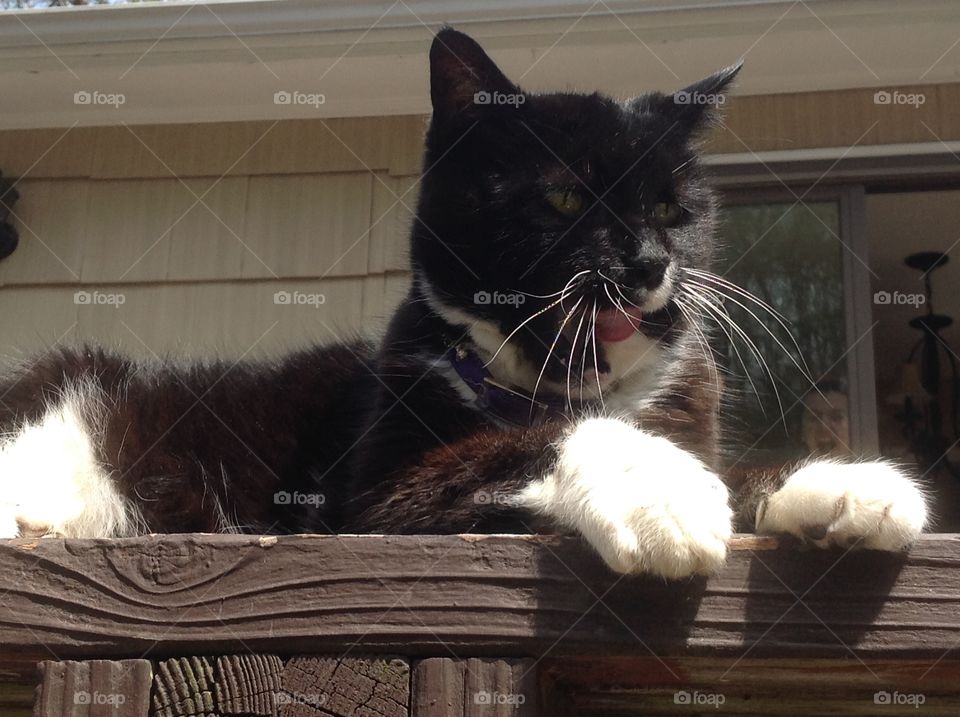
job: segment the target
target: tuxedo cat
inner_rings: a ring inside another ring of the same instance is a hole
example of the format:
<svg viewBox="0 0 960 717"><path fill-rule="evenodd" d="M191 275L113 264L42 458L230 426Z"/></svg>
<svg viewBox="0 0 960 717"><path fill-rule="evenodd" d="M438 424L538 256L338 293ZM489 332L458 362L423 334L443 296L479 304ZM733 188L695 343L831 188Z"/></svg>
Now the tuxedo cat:
<svg viewBox="0 0 960 717"><path fill-rule="evenodd" d="M49 353L10 373L0 385L0 535L125 536L150 532L194 531L404 533L575 531L591 544L613 570L676 577L715 570L723 562L732 528L789 533L822 544L898 550L916 538L926 523L925 499L915 482L887 463L812 463L780 475L749 476L726 483L718 472L718 410L721 387L703 344L711 299L697 285L725 286L709 273L717 202L702 174L695 143L715 108L700 98L725 92L740 66L725 69L671 96L652 92L623 102L597 93L528 94L513 84L471 38L444 28L430 49L432 117L428 132L420 197L411 233L412 286L382 340L316 347L270 363L199 362L191 366L137 363L93 347Z"/></svg>

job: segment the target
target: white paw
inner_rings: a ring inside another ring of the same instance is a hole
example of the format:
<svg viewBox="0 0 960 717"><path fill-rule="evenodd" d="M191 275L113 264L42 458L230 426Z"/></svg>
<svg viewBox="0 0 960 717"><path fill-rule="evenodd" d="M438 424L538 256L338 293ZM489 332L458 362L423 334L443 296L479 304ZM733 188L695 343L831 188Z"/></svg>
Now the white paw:
<svg viewBox="0 0 960 717"><path fill-rule="evenodd" d="M522 505L546 514L564 526L577 530L600 554L611 568L622 573L646 572L673 579L717 570L724 563L732 518L726 486L695 457L664 438L647 434L618 419L594 418L581 422L560 446L560 459L553 473L527 487L520 497Z"/></svg>
<svg viewBox="0 0 960 717"><path fill-rule="evenodd" d="M120 494L110 474L97 460L96 451L97 438L86 417L97 404L91 394L94 388L66 388L61 406L52 407L37 421L23 426L0 442L0 538L47 536L83 537L116 537L136 534L142 522L135 507Z"/></svg>
<svg viewBox="0 0 960 717"><path fill-rule="evenodd" d="M821 547L836 545L853 546L892 551L906 547L920 535L927 520L926 500L918 485L893 465L880 462L844 464L825 462L817 462L804 467L789 477L782 488L769 496L757 513L757 531L765 533L788 533L810 541Z"/></svg>

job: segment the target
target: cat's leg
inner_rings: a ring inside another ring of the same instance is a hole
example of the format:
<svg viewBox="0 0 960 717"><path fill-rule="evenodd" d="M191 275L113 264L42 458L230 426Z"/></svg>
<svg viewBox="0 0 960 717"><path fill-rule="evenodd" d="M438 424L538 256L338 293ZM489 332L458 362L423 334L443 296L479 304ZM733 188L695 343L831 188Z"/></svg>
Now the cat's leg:
<svg viewBox="0 0 960 717"><path fill-rule="evenodd" d="M920 535L928 520L927 502L921 487L897 466L886 462L843 463L831 461L815 461L780 477L767 477L758 489L754 486L752 502L755 507L753 522L758 533L787 533L821 546L852 546L893 551L906 547Z"/></svg>
<svg viewBox="0 0 960 717"><path fill-rule="evenodd" d="M713 571L724 562L732 516L726 486L697 459L668 440L640 431L628 422L611 418L590 418L569 430L552 424L523 431L489 431L418 454L415 463L386 476L379 486L367 486L358 493L373 501L358 516L347 520L344 529L349 532L552 532L559 529L579 532L617 572L645 572L673 578Z"/></svg>
<svg viewBox="0 0 960 717"><path fill-rule="evenodd" d="M725 560L733 516L725 484L697 458L665 438L642 432L626 421L613 418L591 418L580 423L560 444L558 461L550 473L521 491L521 503L584 535L612 569L623 573L645 572L672 578L716 571Z"/></svg>
<svg viewBox="0 0 960 717"><path fill-rule="evenodd" d="M67 537L117 537L136 534L143 531L142 520L134 505L119 493L109 472L98 460L98 413L103 410L99 388L92 380L64 387L55 402L36 421L13 427L0 440L0 538L52 535Z"/></svg>

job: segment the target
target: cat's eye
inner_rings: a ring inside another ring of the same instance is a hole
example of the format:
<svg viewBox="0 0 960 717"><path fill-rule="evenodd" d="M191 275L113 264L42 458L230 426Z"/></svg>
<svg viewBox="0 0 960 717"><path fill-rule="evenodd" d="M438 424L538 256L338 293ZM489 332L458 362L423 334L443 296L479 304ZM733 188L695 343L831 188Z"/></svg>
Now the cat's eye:
<svg viewBox="0 0 960 717"><path fill-rule="evenodd" d="M671 227L677 224L682 216L683 212L682 208L676 203L672 202L659 202L653 206L653 219L661 226L667 228Z"/></svg>
<svg viewBox="0 0 960 717"><path fill-rule="evenodd" d="M580 213L584 204L582 195L575 189L566 189L551 190L546 194L546 198L553 208L565 216L574 216Z"/></svg>

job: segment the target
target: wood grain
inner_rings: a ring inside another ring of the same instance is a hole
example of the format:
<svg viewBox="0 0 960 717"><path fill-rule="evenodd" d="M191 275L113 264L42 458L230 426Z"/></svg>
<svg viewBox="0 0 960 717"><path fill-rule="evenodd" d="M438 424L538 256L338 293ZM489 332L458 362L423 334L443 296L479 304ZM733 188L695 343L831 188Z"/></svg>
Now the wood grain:
<svg viewBox="0 0 960 717"><path fill-rule="evenodd" d="M219 711L216 701L215 678L211 659L204 657L184 657L165 660L158 664L156 677L154 683L151 704L151 717L220 717L224 714Z"/></svg>
<svg viewBox="0 0 960 717"><path fill-rule="evenodd" d="M9 589L0 608L0 643L7 652L44 645L59 656L111 657L263 651L285 655L332 651L361 642L365 651L420 655L456 654L462 656L621 654L848 657L891 657L934 660L956 650L960 636L960 535L926 535L907 555L801 550L766 539L737 537L725 568L717 576L670 583L650 578L613 576L584 544L574 538L487 536L299 536L279 537L186 535L114 540L17 540L0 543L0 583Z"/></svg>
<svg viewBox="0 0 960 717"><path fill-rule="evenodd" d="M44 661L39 664L40 681L34 706L34 717L147 717L152 679L151 663L146 660L133 660L115 661L93 660L88 662L66 661Z"/></svg>
<svg viewBox="0 0 960 717"><path fill-rule="evenodd" d="M417 662L413 675L413 700L411 717L534 717L539 714L538 705L539 699L536 661L531 659L467 659L431 658Z"/></svg>
<svg viewBox="0 0 960 717"><path fill-rule="evenodd" d="M276 655L231 655L216 658L214 669L216 703L223 715L243 715L249 717L271 717L277 714L277 696L281 691L281 682L283 667L282 661Z"/></svg>
<svg viewBox="0 0 960 717"><path fill-rule="evenodd" d="M279 714L325 717L406 717L409 713L410 691L410 670L408 661L400 658L353 655L348 657L320 656L306 656L294 657L285 664L282 677L282 698Z"/></svg>

